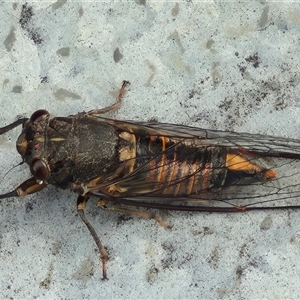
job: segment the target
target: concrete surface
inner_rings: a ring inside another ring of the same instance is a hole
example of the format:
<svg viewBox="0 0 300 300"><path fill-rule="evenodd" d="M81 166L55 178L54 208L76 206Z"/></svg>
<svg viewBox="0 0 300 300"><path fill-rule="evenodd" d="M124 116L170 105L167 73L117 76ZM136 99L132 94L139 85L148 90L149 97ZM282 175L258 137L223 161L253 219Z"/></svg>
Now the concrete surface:
<svg viewBox="0 0 300 300"><path fill-rule="evenodd" d="M45 108L53 114L63 116L110 105L113 101L123 79L132 82L120 110L110 117L146 121L154 118L161 122L177 123L213 129L242 131L299 138L299 99L300 5L292 2L270 2L172 1L136 1L98 1L16 2L5 1L0 4L0 69L0 126L8 125L19 116L30 116L36 109ZM76 213L76 194L50 187L41 192L25 198L4 200L0 201L0 299L15 299L83 299L168 299L173 298L199 299L300 298L300 259L300 211L257 212L242 214L225 214L156 212L173 226L172 230L166 230L151 221L107 212L96 208L96 199L88 204L87 214L109 252L108 273L109 281L101 281L100 263L92 239ZM21 160L15 149L15 142L20 132L19 128L0 137L1 192L7 192L29 177L29 168L23 164L4 174Z"/></svg>

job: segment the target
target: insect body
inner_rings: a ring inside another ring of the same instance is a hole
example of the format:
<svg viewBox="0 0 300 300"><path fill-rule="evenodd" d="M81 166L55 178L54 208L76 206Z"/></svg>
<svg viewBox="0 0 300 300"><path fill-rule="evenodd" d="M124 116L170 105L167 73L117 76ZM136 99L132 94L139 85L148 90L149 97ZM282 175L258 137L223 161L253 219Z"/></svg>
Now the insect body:
<svg viewBox="0 0 300 300"><path fill-rule="evenodd" d="M32 177L17 187L14 191L0 195L0 199L11 197L18 197L37 192L50 184L63 188L69 188L78 194L77 211L91 233L97 245L102 260L103 278L107 278L106 271L107 254L96 232L84 214L85 205L90 196L96 196L101 199L99 203L106 206L107 202L112 202L117 206L110 209L122 212L133 212L123 205L180 210L198 211L235 212L258 209L299 208L294 202L300 194L298 186L299 178L297 169L293 169L300 160L300 140L278 138L267 136L215 131L177 125L164 124L152 122L133 122L121 121L99 117L102 113L118 108L125 88L128 82L124 82L119 95L118 102L110 107L77 114L73 116L51 118L47 110L38 110L28 119L22 119L0 129L0 135L23 123L23 130L17 141L17 149L23 159L30 167ZM136 212L136 214L154 219L164 226L163 222L150 213Z"/></svg>

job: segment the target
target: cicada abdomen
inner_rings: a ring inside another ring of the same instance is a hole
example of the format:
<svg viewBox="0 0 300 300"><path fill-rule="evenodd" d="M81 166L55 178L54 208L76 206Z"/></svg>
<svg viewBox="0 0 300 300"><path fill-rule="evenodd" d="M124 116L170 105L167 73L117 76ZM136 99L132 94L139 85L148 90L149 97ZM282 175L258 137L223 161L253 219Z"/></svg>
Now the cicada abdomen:
<svg viewBox="0 0 300 300"><path fill-rule="evenodd" d="M137 144L138 149L137 154L144 157L148 156L151 162L149 165L149 171L146 175L146 180L161 183L154 193L174 197L178 197L186 195L197 194L201 191L208 190L213 187L218 188L222 187L225 182L227 173L226 162L227 149L219 147L197 147L164 137L151 136L147 138L143 137L139 137Z"/></svg>

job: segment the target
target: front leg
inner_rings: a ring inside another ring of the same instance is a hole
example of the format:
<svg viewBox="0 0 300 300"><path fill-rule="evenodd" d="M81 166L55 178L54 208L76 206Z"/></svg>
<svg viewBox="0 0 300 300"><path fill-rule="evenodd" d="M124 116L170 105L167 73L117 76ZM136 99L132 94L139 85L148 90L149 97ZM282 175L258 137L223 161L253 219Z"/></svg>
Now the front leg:
<svg viewBox="0 0 300 300"><path fill-rule="evenodd" d="M0 199L8 198L13 197L21 197L37 192L41 190L48 185L44 182L40 183L33 177L20 184L15 190L14 190L5 194L0 195Z"/></svg>

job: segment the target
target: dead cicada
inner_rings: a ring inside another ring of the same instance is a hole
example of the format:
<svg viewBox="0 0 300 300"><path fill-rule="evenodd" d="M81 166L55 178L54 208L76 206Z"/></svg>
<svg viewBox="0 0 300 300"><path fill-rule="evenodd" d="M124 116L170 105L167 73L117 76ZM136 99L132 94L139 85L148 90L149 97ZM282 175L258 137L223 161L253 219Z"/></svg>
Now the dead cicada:
<svg viewBox="0 0 300 300"><path fill-rule="evenodd" d="M79 113L73 116L51 118L47 110L39 110L33 113L30 119L21 119L0 129L0 135L23 123L23 128L16 144L18 152L29 166L33 177L24 182L11 192L0 195L0 198L18 197L37 192L50 184L64 189L69 188L78 194L77 209L81 218L88 228L96 243L102 260L103 278L107 278L106 273L107 254L96 232L85 216L84 211L89 196L100 197L99 204L110 210L135 214L157 220L160 224L166 225L151 213L129 210L128 206L191 211L237 212L257 209L300 208L297 204L300 194L299 184L300 178L300 140L248 134L208 130L184 126L149 122L129 122L103 118L98 115L119 108L123 93L128 82L124 82L116 103L108 108ZM109 202L115 206L108 206Z"/></svg>

